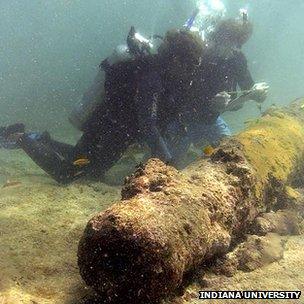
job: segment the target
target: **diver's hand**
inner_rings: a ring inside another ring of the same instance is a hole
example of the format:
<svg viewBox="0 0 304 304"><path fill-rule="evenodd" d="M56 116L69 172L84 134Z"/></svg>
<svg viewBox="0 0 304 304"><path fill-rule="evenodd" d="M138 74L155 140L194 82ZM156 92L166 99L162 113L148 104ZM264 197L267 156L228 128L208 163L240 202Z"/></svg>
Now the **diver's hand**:
<svg viewBox="0 0 304 304"><path fill-rule="evenodd" d="M251 92L248 96L248 98L249 98L256 101L256 102L260 103L264 102L267 96L269 87L266 82L260 82L262 83L257 83L252 87Z"/></svg>
<svg viewBox="0 0 304 304"><path fill-rule="evenodd" d="M215 112L217 112L221 113L225 112L227 107L231 100L231 96L226 92L224 91L219 93L213 98L212 103L212 107Z"/></svg>

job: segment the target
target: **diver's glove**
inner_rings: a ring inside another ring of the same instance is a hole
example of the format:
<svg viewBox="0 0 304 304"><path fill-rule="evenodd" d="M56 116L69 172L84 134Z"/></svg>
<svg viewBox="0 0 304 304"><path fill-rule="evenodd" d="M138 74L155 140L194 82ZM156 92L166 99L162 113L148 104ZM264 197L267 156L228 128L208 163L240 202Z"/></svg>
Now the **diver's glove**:
<svg viewBox="0 0 304 304"><path fill-rule="evenodd" d="M227 107L231 100L231 95L224 91L215 95L215 96L212 100L212 111L216 112L217 113L221 113L225 112Z"/></svg>
<svg viewBox="0 0 304 304"><path fill-rule="evenodd" d="M266 82L260 82L262 83L257 83L251 88L251 92L247 95L247 98L255 101L259 103L260 103L264 102L267 96L269 87Z"/></svg>

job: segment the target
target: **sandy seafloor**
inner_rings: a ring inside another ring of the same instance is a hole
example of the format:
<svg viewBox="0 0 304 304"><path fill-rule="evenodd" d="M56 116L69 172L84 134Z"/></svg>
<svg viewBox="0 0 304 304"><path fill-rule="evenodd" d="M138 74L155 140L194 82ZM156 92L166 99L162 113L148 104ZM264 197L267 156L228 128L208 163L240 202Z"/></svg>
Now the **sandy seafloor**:
<svg viewBox="0 0 304 304"><path fill-rule="evenodd" d="M80 303L88 291L78 273L76 253L78 242L87 221L97 212L105 209L120 198L120 187L109 186L100 182L77 182L68 186L61 186L57 184L42 171L21 151L14 151L0 150L0 304L37 303ZM265 267L249 273L238 272L233 278L211 275L204 279L204 284L208 283L205 289L238 290L304 290L304 236L293 236L288 238L286 245L283 259ZM184 296L175 298L170 303L246 303L249 301L197 301L198 290L202 289L202 283L196 283L187 288ZM17 185L3 188L7 180L21 182ZM304 303L304 294L301 301L292 301L280 300L279 303ZM277 301L253 301L257 303L277 303Z"/></svg>

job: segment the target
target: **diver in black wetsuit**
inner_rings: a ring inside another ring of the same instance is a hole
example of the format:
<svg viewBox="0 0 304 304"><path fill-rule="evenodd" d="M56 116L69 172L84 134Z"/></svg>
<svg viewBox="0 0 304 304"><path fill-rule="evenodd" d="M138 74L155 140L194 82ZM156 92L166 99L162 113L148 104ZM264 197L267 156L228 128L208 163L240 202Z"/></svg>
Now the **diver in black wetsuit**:
<svg viewBox="0 0 304 304"><path fill-rule="evenodd" d="M145 104L145 95L149 95L149 85L155 86L154 79L145 79L144 75L138 88L136 84L137 73L144 72L138 70L138 66L132 66L132 63L122 63L117 66L113 67L111 71L108 71L105 84L106 88L106 99L103 104L95 110L94 115L85 123L83 135L75 146L67 145L53 140L45 133L37 137L29 136L30 134L25 133L19 137L18 144L38 165L60 183L67 183L83 175L87 175L96 177L101 176L120 158L127 147L136 141L146 141L151 148L153 155L167 161L170 160L170 156L156 126L156 122L152 116L142 114L148 110ZM79 159L87 159L87 163L82 166L72 164ZM140 101L141 105L137 105Z"/></svg>
<svg viewBox="0 0 304 304"><path fill-rule="evenodd" d="M209 35L207 41L207 45L204 49L200 66L196 71L196 76L193 80L192 91L201 90L201 94L188 98L187 102L183 103L184 107L181 111L181 124L176 119L168 125L165 138L174 160L177 163L182 160L191 143L203 145L210 144L218 144L219 140L231 134L228 126L220 116L224 111L235 111L241 108L246 101L251 100L261 103L266 99L268 88L266 83L255 83L252 78L249 70L247 66L247 60L241 49L242 45L249 39L252 33L252 26L247 18L247 14L243 13L242 19L224 19L220 21ZM240 89L240 96L238 96L238 86ZM187 132L182 131L186 128Z"/></svg>
<svg viewBox="0 0 304 304"><path fill-rule="evenodd" d="M187 91L195 69L202 53L202 41L193 34L187 31L170 31L166 36L158 54L144 56L118 63L107 67L105 83L105 98L103 103L98 106L86 123L82 126L83 134L78 143L74 146L54 141L47 132L40 134L21 132L4 132L7 138L15 138L19 147L23 149L42 169L60 183L68 183L83 175L100 177L117 161L128 146L136 141L148 143L153 157L157 157L165 161L171 161L171 154L161 134L168 121L175 119L180 108L178 97L173 109L168 110L164 102L173 91L183 93ZM86 160L82 162L78 163L77 160Z"/></svg>
<svg viewBox="0 0 304 304"><path fill-rule="evenodd" d="M104 102L98 105L91 116L82 126L83 135L77 144L73 146L57 142L51 139L47 133L40 135L22 133L18 138L18 145L43 169L59 182L67 183L83 175L100 177L117 161L128 146L135 142L144 142L148 144L154 157L158 157L164 161L176 163L181 154L185 153L191 143L195 143L206 138L213 140L220 138L226 130L226 125L219 123L219 116L223 111L239 109L246 100L251 99L263 101L266 97L267 87L254 85L247 67L246 59L239 49L241 45L235 48L225 44L225 35L223 44L218 42L206 48L201 38L194 33L183 30L168 31L157 55L140 56L135 58L107 66L105 84ZM241 87L250 89L248 94L235 99L230 102L231 96L227 91L235 90L237 85ZM83 159L88 161L78 164L77 161ZM222 30L215 33L221 34Z"/></svg>

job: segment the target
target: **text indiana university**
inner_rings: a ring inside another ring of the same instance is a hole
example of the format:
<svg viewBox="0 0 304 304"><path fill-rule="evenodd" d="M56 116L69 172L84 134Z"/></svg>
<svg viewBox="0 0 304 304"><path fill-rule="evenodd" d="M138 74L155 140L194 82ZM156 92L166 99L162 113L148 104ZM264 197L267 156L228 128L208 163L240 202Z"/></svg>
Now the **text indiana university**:
<svg viewBox="0 0 304 304"><path fill-rule="evenodd" d="M199 294L199 299L203 299L201 300L208 299L299 299L301 295L301 291L200 291Z"/></svg>

